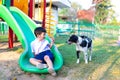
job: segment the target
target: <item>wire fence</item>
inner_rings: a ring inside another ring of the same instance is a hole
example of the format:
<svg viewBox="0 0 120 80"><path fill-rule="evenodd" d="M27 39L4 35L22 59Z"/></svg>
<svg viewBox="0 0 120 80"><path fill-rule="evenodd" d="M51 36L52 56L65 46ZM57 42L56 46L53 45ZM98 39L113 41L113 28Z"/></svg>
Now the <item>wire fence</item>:
<svg viewBox="0 0 120 80"><path fill-rule="evenodd" d="M8 33L8 28L9 28L6 22L0 21L0 36L3 35L9 34Z"/></svg>
<svg viewBox="0 0 120 80"><path fill-rule="evenodd" d="M8 30L9 28L6 22L0 21L0 42L7 41L8 39Z"/></svg>

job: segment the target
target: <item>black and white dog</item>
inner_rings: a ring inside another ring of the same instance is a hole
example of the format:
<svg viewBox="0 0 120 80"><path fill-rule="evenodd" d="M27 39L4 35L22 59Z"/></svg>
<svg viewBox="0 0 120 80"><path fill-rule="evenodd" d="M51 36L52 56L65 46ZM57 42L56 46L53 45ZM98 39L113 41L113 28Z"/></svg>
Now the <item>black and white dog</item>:
<svg viewBox="0 0 120 80"><path fill-rule="evenodd" d="M77 62L75 63L79 63L80 62L79 57L80 52L82 51L84 54L85 63L87 64L88 62L88 49L90 51L89 60L90 61L91 61L92 55L92 39L88 38L87 36L83 36L71 35L67 42L69 44L75 43L76 45L76 50L77 58Z"/></svg>

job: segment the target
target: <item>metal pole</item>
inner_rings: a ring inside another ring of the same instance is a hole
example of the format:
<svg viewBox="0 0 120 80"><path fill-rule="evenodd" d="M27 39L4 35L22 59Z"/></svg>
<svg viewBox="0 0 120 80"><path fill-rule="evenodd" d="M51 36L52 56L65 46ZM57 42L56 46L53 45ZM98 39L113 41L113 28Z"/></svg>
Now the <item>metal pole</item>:
<svg viewBox="0 0 120 80"><path fill-rule="evenodd" d="M13 31L9 26L9 31L8 40L9 38L8 42L9 48L13 48ZM5 3L9 5L9 8L11 4L11 6L13 6L13 0L8 0L11 1L11 3L9 1L9 4L7 3Z"/></svg>
<svg viewBox="0 0 120 80"><path fill-rule="evenodd" d="M46 12L46 0L44 0L44 4L43 11L43 20L42 27L45 28L45 24Z"/></svg>
<svg viewBox="0 0 120 80"><path fill-rule="evenodd" d="M33 14L33 0L30 0L29 7L29 16L32 20Z"/></svg>

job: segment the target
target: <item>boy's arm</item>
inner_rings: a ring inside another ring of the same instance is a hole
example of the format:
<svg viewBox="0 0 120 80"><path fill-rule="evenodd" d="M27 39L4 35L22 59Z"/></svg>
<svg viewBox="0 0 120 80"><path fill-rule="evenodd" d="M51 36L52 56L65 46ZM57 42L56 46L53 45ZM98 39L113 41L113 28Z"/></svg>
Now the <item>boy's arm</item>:
<svg viewBox="0 0 120 80"><path fill-rule="evenodd" d="M50 49L52 47L54 43L52 41L50 44Z"/></svg>
<svg viewBox="0 0 120 80"><path fill-rule="evenodd" d="M53 46L54 42L54 38L51 39L50 48Z"/></svg>

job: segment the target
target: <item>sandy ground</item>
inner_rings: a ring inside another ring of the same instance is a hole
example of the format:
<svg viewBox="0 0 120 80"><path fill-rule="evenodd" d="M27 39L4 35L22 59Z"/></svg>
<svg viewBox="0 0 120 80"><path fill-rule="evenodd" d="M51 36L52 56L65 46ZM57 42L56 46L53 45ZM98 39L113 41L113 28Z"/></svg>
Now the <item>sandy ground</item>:
<svg viewBox="0 0 120 80"><path fill-rule="evenodd" d="M38 74L28 73L27 71L27 73L23 71L19 68L18 62L19 56L20 58L20 53L19 53L15 51L13 50L15 49L9 49L8 47L8 43L0 43L0 80L70 80L64 77L59 76L55 77L54 77L49 74ZM21 47L21 46L19 42L15 42L17 43L14 43L14 47Z"/></svg>

